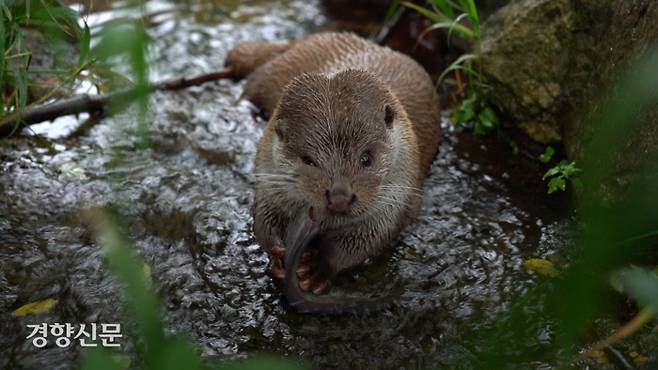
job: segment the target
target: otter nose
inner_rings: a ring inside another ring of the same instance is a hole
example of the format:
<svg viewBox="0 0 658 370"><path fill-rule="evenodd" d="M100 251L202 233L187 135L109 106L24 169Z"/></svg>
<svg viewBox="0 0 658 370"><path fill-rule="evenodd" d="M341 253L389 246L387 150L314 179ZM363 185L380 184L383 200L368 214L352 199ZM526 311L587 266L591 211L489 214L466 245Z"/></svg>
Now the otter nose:
<svg viewBox="0 0 658 370"><path fill-rule="evenodd" d="M347 189L343 188L335 188L330 191L328 189L326 192L326 198L327 208L332 211L339 212L347 212L353 206L356 201L356 195L352 193Z"/></svg>

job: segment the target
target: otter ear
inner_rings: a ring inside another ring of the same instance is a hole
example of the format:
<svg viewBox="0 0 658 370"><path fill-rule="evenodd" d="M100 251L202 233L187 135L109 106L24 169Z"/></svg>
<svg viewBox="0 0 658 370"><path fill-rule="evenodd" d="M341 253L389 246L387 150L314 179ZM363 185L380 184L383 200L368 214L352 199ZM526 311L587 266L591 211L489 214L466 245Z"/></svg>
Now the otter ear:
<svg viewBox="0 0 658 370"><path fill-rule="evenodd" d="M386 104L385 107L385 115L384 120L387 128L391 128L393 124L395 117L395 113L390 105Z"/></svg>

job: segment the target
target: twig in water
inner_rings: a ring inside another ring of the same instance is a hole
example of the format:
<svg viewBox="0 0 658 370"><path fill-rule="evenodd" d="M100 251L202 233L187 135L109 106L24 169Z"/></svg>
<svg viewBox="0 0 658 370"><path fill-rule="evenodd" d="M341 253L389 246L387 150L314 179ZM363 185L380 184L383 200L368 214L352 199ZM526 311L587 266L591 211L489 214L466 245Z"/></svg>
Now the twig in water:
<svg viewBox="0 0 658 370"><path fill-rule="evenodd" d="M651 320L656 312L655 308L652 306L648 306L643 309L630 321L621 327L611 335L597 343L586 352L579 355L576 359L578 361L582 360L588 357L594 357L596 353L608 347L633 334L634 333L645 324Z"/></svg>
<svg viewBox="0 0 658 370"><path fill-rule="evenodd" d="M77 114L85 112L90 113L103 113L111 103L113 108L118 109L124 107L144 91L138 87L131 87L104 95L81 94L47 104L30 107L11 115L0 121L0 137L10 136L16 129L17 125L27 126L54 119L63 116ZM152 84L147 87L146 92L173 90L178 90L212 81L234 77L231 69L227 68L210 73L201 75L190 78L180 77Z"/></svg>

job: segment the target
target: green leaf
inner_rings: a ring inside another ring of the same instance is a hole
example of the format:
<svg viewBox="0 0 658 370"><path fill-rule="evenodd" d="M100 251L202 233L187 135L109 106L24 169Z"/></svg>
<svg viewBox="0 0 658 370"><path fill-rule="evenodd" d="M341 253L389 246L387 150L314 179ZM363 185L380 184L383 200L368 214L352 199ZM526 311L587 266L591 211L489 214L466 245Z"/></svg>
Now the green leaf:
<svg viewBox="0 0 658 370"><path fill-rule="evenodd" d="M458 110L456 124L463 124L468 122L475 118L475 114L473 101L469 99L465 99L462 103Z"/></svg>
<svg viewBox="0 0 658 370"><path fill-rule="evenodd" d="M471 70L469 66L463 65L471 60L477 59L474 54L464 54L457 59L447 68L443 71L437 80L437 85L441 83L445 76L452 71L459 69L466 70Z"/></svg>
<svg viewBox="0 0 658 370"><path fill-rule="evenodd" d="M478 116L478 119L482 122L489 122L493 125L497 124L499 122L496 114L494 110L490 107L486 107Z"/></svg>
<svg viewBox="0 0 658 370"><path fill-rule="evenodd" d="M403 5L416 11L434 22L451 22L452 19L439 11L433 11L413 3L404 1Z"/></svg>
<svg viewBox="0 0 658 370"><path fill-rule="evenodd" d="M103 348L93 348L83 352L81 370L124 370L128 368L126 365L125 361Z"/></svg>
<svg viewBox="0 0 658 370"><path fill-rule="evenodd" d="M383 23L387 23L395 14L398 10L400 6L400 0L393 0L389 6L383 20Z"/></svg>
<svg viewBox="0 0 658 370"><path fill-rule="evenodd" d="M546 172L542 178L544 180L545 180L550 177L554 176L560 173L561 173L561 168L559 164L551 168Z"/></svg>
<svg viewBox="0 0 658 370"><path fill-rule="evenodd" d="M85 21L83 31L80 36L80 53L78 61L78 67L83 66L87 61L89 55L90 49L90 29Z"/></svg>
<svg viewBox="0 0 658 370"><path fill-rule="evenodd" d="M474 0L460 0L460 3L468 15L473 27L473 31L475 38L479 38L480 30L480 23L477 8L475 4Z"/></svg>
<svg viewBox="0 0 658 370"><path fill-rule="evenodd" d="M433 6L437 9L442 13L451 18L455 17L454 16L454 12L452 4L445 0L435 0Z"/></svg>
<svg viewBox="0 0 658 370"><path fill-rule="evenodd" d="M571 163L562 166L562 171L561 171L566 178L570 178L572 175L581 171L580 169L576 167L576 163L575 162L571 162Z"/></svg>
<svg viewBox="0 0 658 370"><path fill-rule="evenodd" d="M545 150L538 158L542 163L546 163L550 161L552 158L555 152L554 148L551 146L547 146Z"/></svg>
<svg viewBox="0 0 658 370"><path fill-rule="evenodd" d="M566 182L564 178L560 177L554 177L553 179L552 177L548 184L548 194L551 194L558 190L560 190L565 191L566 187Z"/></svg>
<svg viewBox="0 0 658 370"><path fill-rule="evenodd" d="M233 361L230 365L220 368L223 370L302 370L305 368L298 364L289 360L277 358L270 355L260 354L253 358L245 361Z"/></svg>
<svg viewBox="0 0 658 370"><path fill-rule="evenodd" d="M402 4L407 7L412 9L436 23L453 24L453 19L452 19L439 11L433 11L425 8L416 4L408 2L403 2ZM464 36L469 40L473 38L473 31L464 26L457 23L452 26L452 29L457 32L458 32Z"/></svg>
<svg viewBox="0 0 658 370"><path fill-rule="evenodd" d="M498 118L494 111L491 107L486 107L478 114L476 123L474 128L474 132L479 135L486 135L498 126ZM479 95L473 95L473 99L479 99Z"/></svg>
<svg viewBox="0 0 658 370"><path fill-rule="evenodd" d="M192 346L187 342L180 338L172 337L174 338L167 338L163 344L158 350L158 354L153 363L152 368L160 370L177 370L181 369L198 370L205 369L205 367L201 361L200 357L195 352Z"/></svg>

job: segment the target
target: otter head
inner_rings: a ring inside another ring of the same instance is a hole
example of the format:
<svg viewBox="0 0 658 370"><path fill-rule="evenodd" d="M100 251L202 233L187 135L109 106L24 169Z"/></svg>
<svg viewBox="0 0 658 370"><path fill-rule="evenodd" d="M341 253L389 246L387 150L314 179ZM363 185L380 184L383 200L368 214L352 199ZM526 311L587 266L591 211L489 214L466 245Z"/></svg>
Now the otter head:
<svg viewBox="0 0 658 370"><path fill-rule="evenodd" d="M276 145L283 158L276 165L286 167L280 170L296 173L298 188L302 196L311 206L326 208L334 219L356 217L366 214L378 195L380 185L388 173L395 154L395 129L402 117L400 104L383 83L373 75L365 71L347 70L329 77L316 74L307 74L294 79L285 89L272 118L276 133Z"/></svg>

